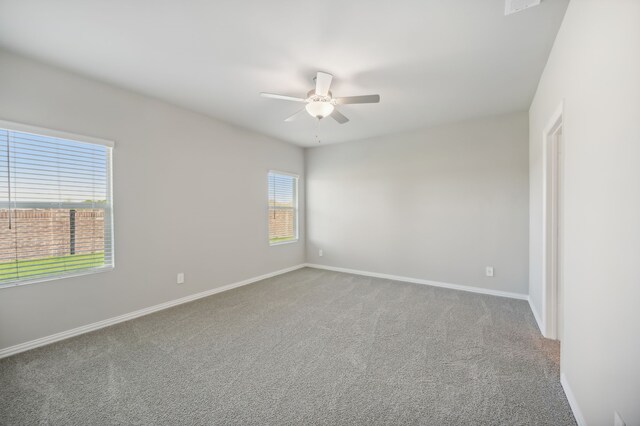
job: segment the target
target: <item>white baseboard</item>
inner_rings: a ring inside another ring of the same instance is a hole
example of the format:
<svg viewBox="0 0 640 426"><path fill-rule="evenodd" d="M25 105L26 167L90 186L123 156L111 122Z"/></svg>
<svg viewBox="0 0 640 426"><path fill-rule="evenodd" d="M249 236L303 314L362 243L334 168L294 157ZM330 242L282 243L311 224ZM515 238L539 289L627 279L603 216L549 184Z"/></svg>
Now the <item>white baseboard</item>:
<svg viewBox="0 0 640 426"><path fill-rule="evenodd" d="M527 297L530 307L540 331L543 336L544 336L544 332L545 328L544 329L544 324L541 320L541 318L538 312L532 302L530 297Z"/></svg>
<svg viewBox="0 0 640 426"><path fill-rule="evenodd" d="M579 407L576 399L564 373L561 373L560 377L560 381L568 401L578 426L588 426L581 411Z"/></svg>
<svg viewBox="0 0 640 426"><path fill-rule="evenodd" d="M248 279L177 299L115 317L79 327L9 347L0 350L0 359L22 352L93 331L119 323L133 319L175 306L246 285L289 272L305 267L305 263Z"/></svg>
<svg viewBox="0 0 640 426"><path fill-rule="evenodd" d="M450 289L496 296L524 300L528 300L528 295L524 294L487 289L476 287L428 280L394 275L372 272L315 264L307 264L305 266L313 268L360 275L406 282Z"/></svg>

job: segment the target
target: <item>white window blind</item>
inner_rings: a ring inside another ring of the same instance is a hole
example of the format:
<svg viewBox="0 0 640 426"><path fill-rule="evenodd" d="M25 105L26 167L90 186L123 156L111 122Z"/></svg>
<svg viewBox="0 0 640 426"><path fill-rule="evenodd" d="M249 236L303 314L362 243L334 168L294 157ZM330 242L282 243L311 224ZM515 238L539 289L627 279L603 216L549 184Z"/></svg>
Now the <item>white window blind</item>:
<svg viewBox="0 0 640 426"><path fill-rule="evenodd" d="M0 128L0 286L20 284L29 281L39 280L109 269L113 267L113 232L111 186L111 146L25 132L9 128Z"/></svg>
<svg viewBox="0 0 640 426"><path fill-rule="evenodd" d="M269 239L270 245L297 241L298 237L298 176L282 172L271 171L268 173L269 215Z"/></svg>

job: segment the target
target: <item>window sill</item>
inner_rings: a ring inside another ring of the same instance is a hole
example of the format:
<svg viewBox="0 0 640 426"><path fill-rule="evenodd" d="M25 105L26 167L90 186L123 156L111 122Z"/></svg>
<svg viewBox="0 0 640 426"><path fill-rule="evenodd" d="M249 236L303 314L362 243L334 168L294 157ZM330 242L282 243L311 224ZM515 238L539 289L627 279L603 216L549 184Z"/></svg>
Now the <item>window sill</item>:
<svg viewBox="0 0 640 426"><path fill-rule="evenodd" d="M294 243L296 243L300 240L296 239L293 239L295 240L291 240L276 242L269 242L269 245L272 246L284 245Z"/></svg>
<svg viewBox="0 0 640 426"><path fill-rule="evenodd" d="M112 271L114 268L114 266L108 266L99 268L78 272L72 272L64 274L54 275L50 276L11 282L2 284L0 284L0 290L8 288L16 287L44 282L57 280L74 277L97 274Z"/></svg>

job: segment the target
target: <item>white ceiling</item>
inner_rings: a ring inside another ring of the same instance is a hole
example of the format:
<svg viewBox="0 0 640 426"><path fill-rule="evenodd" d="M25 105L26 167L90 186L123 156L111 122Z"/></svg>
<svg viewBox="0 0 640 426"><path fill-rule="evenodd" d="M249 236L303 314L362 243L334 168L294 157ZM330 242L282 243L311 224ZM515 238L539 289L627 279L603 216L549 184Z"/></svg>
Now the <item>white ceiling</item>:
<svg viewBox="0 0 640 426"><path fill-rule="evenodd" d="M316 123L310 116L288 124L282 120L300 108L300 104L261 98L258 92L265 91L303 97L313 86L312 79L318 69L334 74L333 96L381 94L381 104L345 105L340 110L352 120L343 126L328 118L321 121L318 132L323 143L348 141L476 117L528 109L569 0L544 0L540 6L504 17L504 0L244 0L0 0L0 47L32 57L303 146L315 145Z"/></svg>

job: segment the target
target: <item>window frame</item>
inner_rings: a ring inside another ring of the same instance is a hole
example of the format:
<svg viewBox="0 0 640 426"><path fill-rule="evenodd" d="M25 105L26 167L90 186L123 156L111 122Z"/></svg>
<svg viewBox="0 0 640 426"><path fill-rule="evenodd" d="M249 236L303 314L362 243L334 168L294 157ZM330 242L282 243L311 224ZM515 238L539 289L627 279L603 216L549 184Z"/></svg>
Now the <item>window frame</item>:
<svg viewBox="0 0 640 426"><path fill-rule="evenodd" d="M267 220L267 239L269 246L275 246L296 243L299 241L299 184L300 176L294 173L271 169L267 173L267 212L266 216ZM295 218L294 223L295 237L289 240L284 241L272 242L269 237L269 212L270 208L269 191L269 176L270 174L286 176L293 178L295 183L294 194L294 203L293 209Z"/></svg>
<svg viewBox="0 0 640 426"><path fill-rule="evenodd" d="M20 280L4 283L0 283L0 290L14 287L64 279L74 277L97 274L111 271L115 269L114 219L113 180L113 150L116 142L109 140L90 136L82 135L20 123L3 120L0 120L0 129L6 130L12 132L18 132L27 133L39 136L56 138L70 140L70 141L105 146L110 150L109 157L109 164L107 168L107 181L109 198L111 202L105 209L105 218L109 215L111 223L110 237L111 241L111 264L100 267L83 269L76 271L71 271L53 274L29 279Z"/></svg>

